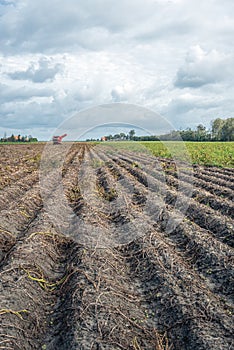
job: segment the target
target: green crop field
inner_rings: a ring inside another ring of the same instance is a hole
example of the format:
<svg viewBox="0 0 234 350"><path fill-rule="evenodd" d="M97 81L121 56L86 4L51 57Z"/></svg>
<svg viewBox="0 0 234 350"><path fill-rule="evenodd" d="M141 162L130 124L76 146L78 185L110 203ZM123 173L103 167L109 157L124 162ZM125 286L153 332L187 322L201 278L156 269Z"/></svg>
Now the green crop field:
<svg viewBox="0 0 234 350"><path fill-rule="evenodd" d="M180 158L184 160L189 160L193 163L204 165L209 165L223 167L234 167L234 142L178 142L170 141L162 142L150 141L148 142L141 142L144 146L150 150L154 155L167 158L174 157Z"/></svg>

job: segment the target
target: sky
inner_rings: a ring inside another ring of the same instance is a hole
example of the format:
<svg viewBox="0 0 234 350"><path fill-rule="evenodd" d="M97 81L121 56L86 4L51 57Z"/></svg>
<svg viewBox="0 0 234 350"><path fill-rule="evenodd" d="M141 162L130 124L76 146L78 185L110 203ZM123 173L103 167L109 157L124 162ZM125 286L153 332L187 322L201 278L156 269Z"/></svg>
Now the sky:
<svg viewBox="0 0 234 350"><path fill-rule="evenodd" d="M117 0L68 0L63 2L56 0L0 0L0 137L14 133L25 135L31 134L41 140L47 140L63 123L77 115L77 127L83 130L104 123L121 121L117 115L109 121L108 115L100 119L100 114L93 113L88 123L85 118L79 118L79 111L96 109L98 105L121 104L134 105L150 110L163 117L175 129L190 127L194 128L200 123L209 128L211 121L218 117L223 118L233 117L234 107L234 49L233 45L234 31L234 0ZM137 113L128 117L127 113L121 122L137 125L140 117ZM149 112L150 119L145 121L146 128L151 132L151 125L158 123Z"/></svg>

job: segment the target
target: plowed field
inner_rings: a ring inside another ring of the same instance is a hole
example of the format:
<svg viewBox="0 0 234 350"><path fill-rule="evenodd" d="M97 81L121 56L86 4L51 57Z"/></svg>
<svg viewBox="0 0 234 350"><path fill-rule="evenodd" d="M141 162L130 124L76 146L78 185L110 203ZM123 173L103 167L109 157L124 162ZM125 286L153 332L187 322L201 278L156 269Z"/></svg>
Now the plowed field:
<svg viewBox="0 0 234 350"><path fill-rule="evenodd" d="M62 196L54 180L58 174L55 164L65 145L51 146L46 181L39 177L41 160L44 145L6 145L0 147L1 162L0 169L0 349L29 350L41 349L48 350L103 349L160 350L164 349L187 350L230 350L234 348L233 331L233 249L234 245L233 226L234 207L233 203L234 169L209 167L181 165L180 170L174 161L127 150L115 151L111 148L78 143L72 145L63 161L61 172Z"/></svg>

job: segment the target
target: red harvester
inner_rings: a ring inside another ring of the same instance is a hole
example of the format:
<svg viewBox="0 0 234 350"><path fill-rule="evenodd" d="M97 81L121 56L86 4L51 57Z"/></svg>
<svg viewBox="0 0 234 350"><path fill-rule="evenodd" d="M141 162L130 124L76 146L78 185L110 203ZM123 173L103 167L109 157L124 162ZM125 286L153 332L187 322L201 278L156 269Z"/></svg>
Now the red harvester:
<svg viewBox="0 0 234 350"><path fill-rule="evenodd" d="M53 136L53 139L52 140L54 145L57 144L61 144L62 143L62 139L68 135L66 134L65 134L61 136Z"/></svg>

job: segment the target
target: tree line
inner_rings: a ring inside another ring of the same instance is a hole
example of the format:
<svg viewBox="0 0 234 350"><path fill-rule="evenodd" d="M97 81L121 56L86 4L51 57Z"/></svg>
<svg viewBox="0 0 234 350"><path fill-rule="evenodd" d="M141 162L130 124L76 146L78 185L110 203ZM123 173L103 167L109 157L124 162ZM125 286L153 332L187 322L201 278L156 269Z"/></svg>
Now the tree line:
<svg viewBox="0 0 234 350"><path fill-rule="evenodd" d="M211 129L206 129L206 127L201 124L198 125L195 130L188 128L185 130L181 130L173 131L167 134L160 137L160 140L175 140L182 139L185 141L234 141L234 118L230 118L226 119L217 118L211 122Z"/></svg>
<svg viewBox="0 0 234 350"><path fill-rule="evenodd" d="M131 130L126 134L122 132L114 135L110 134L105 136L103 136L99 139L93 139L95 138L90 139L86 139L86 141L125 141L134 140L135 130Z"/></svg>
<svg viewBox="0 0 234 350"><path fill-rule="evenodd" d="M189 141L234 141L234 118L229 118L225 119L217 118L211 122L211 127L212 128L208 129L200 123L195 129L188 128L184 130L174 130L166 134L158 136L156 135L136 136L135 130L130 130L128 134L122 133L111 135L104 136L99 139L90 139L86 141L126 141L130 140L135 141L174 141L178 140Z"/></svg>
<svg viewBox="0 0 234 350"><path fill-rule="evenodd" d="M0 142L38 142L38 139L30 135L29 136L25 135L27 136L16 135L13 134L9 137L6 136L6 133L3 138L0 139Z"/></svg>

